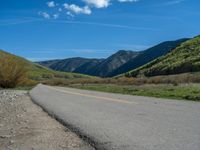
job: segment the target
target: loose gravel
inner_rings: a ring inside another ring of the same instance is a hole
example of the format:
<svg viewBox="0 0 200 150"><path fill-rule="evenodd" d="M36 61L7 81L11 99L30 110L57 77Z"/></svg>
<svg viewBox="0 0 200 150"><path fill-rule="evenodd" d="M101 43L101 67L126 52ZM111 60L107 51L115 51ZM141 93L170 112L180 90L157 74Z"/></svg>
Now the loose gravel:
<svg viewBox="0 0 200 150"><path fill-rule="evenodd" d="M7 90L0 90L0 150L93 150L93 148L68 129L52 118L46 113L38 106L33 103L28 95L27 91Z"/></svg>

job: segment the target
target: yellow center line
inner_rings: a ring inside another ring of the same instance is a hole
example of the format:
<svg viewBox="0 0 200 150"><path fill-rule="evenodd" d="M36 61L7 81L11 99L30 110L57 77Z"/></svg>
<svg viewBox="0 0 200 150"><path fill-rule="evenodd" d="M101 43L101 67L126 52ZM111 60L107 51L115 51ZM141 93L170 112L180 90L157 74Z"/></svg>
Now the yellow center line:
<svg viewBox="0 0 200 150"><path fill-rule="evenodd" d="M115 99L107 97L98 96L86 94L74 92L64 90L60 89L58 89L51 87L47 86L48 88L61 92L69 94L82 96L87 97L99 99L104 100L116 102L130 104L134 104L132 103L136 104L138 103L128 101L126 100L119 99Z"/></svg>

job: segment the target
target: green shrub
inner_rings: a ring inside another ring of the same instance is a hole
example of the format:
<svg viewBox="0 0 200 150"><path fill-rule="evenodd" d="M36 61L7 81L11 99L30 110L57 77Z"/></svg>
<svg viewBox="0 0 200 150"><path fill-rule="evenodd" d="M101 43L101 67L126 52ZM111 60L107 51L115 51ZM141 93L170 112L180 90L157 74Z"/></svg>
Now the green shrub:
<svg viewBox="0 0 200 150"><path fill-rule="evenodd" d="M27 71L24 64L20 61L14 57L9 57L5 55L1 55L0 60L0 87L5 88L13 88L20 84L22 84L27 78Z"/></svg>

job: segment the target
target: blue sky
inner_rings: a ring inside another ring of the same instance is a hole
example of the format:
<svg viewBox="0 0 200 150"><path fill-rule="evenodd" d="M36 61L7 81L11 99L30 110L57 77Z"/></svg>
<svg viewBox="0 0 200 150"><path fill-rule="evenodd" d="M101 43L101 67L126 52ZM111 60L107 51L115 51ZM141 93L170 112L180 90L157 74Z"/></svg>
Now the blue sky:
<svg viewBox="0 0 200 150"><path fill-rule="evenodd" d="M0 0L0 49L22 56L34 61L61 58L77 57L100 58L106 57L121 49L132 50L136 51L145 49L166 40L173 40L185 37L192 37L200 34L200 1L198 0L56 0L52 1L44 0Z"/></svg>

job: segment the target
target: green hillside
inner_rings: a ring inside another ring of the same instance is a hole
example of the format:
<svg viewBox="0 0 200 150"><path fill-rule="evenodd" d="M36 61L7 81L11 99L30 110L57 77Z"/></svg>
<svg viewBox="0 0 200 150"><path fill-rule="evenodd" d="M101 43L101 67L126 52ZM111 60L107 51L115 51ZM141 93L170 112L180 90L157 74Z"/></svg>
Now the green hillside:
<svg viewBox="0 0 200 150"><path fill-rule="evenodd" d="M37 64L31 62L21 57L17 56L14 55L6 52L2 50L0 50L0 64L2 59L3 60L5 58L14 58L16 61L17 62L24 65L27 70L27 72L29 79L36 80L38 81L43 80L57 78L71 79L76 78L87 78L90 76L80 74L72 73L67 73L55 71L52 70Z"/></svg>
<svg viewBox="0 0 200 150"><path fill-rule="evenodd" d="M149 77L152 76L163 75L167 75L183 73L192 72L196 72L200 71L200 36L198 36L194 38L183 43L178 47L173 50L164 56L160 57L149 63L141 67L127 73L125 75L129 77L145 76Z"/></svg>
<svg viewBox="0 0 200 150"><path fill-rule="evenodd" d="M133 70L146 64L160 57L165 55L172 50L179 46L184 42L190 39L186 38L182 38L184 39L180 39L173 41L166 41L149 48L143 51L136 57L130 60L123 65L113 71L110 75L111 77L114 76L125 73L131 70Z"/></svg>

